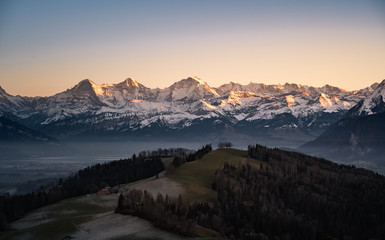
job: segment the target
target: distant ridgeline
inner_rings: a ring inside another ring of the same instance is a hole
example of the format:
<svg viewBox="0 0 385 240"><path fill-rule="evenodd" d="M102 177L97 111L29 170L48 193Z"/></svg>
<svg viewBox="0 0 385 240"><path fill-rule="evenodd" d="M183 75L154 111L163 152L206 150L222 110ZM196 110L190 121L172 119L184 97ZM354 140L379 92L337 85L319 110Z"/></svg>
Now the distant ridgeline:
<svg viewBox="0 0 385 240"><path fill-rule="evenodd" d="M385 177L364 169L341 165L322 159L309 156L299 153L267 148L259 145L248 147L248 163L236 166L225 163L223 168L219 169L214 173L212 187L217 193L217 200L212 202L197 202L191 203L184 201L181 196L177 199L171 199L167 196L158 195L155 200L150 194L137 190L124 193L120 197L116 212L139 216L150 220L156 225L165 229L191 236L196 236L198 227L212 230L226 237L238 239L371 239L385 239ZM180 166L184 161L175 165Z"/></svg>
<svg viewBox="0 0 385 240"><path fill-rule="evenodd" d="M106 186L114 186L135 181L153 176L159 173L165 169L164 165L159 157L143 158L145 157L136 157L134 154L133 158L123 160L113 161L88 167L65 179L60 179L57 185L41 189L41 190L23 195L9 196L0 196L0 230L8 230L8 223L16 220L20 218L28 212L46 205L55 203L61 200L68 198L90 193L94 193ZM171 154L172 151L168 150L166 154ZM180 148L177 153L181 153ZM161 152L165 152L164 148Z"/></svg>

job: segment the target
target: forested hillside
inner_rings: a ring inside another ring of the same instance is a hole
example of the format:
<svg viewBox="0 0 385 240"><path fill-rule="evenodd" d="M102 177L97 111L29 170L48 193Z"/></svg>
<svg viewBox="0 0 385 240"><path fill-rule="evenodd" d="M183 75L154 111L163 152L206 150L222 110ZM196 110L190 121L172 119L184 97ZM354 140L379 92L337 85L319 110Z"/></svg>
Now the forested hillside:
<svg viewBox="0 0 385 240"><path fill-rule="evenodd" d="M140 216L150 220L160 227L188 235L197 236L202 228L211 230L214 237L216 232L226 237L240 239L383 239L385 235L385 178L370 171L349 166L339 165L323 159L311 157L300 153L271 149L258 145L249 147L248 152L249 159L234 165L226 163L219 169L212 171L212 188L216 191L217 199L212 201L187 202L182 196L177 199L171 199L167 196L158 195L155 200L150 194L135 190L121 195L118 206L117 212ZM208 158L215 155L214 153L202 158L210 164L221 159Z"/></svg>

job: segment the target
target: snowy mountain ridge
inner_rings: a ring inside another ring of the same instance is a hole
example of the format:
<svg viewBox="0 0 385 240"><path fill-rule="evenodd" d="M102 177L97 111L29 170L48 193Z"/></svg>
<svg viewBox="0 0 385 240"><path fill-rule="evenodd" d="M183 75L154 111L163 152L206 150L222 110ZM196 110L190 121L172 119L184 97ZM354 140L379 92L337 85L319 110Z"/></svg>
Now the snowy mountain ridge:
<svg viewBox="0 0 385 240"><path fill-rule="evenodd" d="M235 128L262 130L271 135L271 131L296 128L308 135L316 136L322 130L348 111L353 106L370 96L381 83L356 91L348 91L335 87L327 85L320 88L287 83L283 85L267 85L260 83L252 83L245 85L234 83L225 84L217 88L213 88L198 77L189 77L173 84L169 87L162 89L154 89L148 88L133 79L129 78L118 84L97 84L88 79L83 80L70 89L49 97L29 97L13 96L0 89L0 115L10 116L32 128L48 131L54 129L57 135L75 135L89 131L98 132L131 132L147 128L182 129L198 125L203 123L212 125L231 126ZM61 132L60 128L67 129Z"/></svg>

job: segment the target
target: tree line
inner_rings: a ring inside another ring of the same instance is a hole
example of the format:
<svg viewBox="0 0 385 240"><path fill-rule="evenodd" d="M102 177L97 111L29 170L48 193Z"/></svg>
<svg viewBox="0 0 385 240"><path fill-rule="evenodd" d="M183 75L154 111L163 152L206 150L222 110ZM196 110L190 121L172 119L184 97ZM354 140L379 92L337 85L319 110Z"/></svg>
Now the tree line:
<svg viewBox="0 0 385 240"><path fill-rule="evenodd" d="M191 153L190 153L187 155L181 155L174 157L173 161L171 163L169 168L167 169L170 174L174 168L176 168L187 162L191 162L201 158L208 153L212 151L212 147L211 144L207 144L200 149L195 152Z"/></svg>
<svg viewBox="0 0 385 240"><path fill-rule="evenodd" d="M138 156L141 158L147 158L153 157L151 158L158 157L168 157L185 156L195 153L195 151L190 149L182 148L165 148L167 149L158 148L157 150L147 151L143 151L139 152Z"/></svg>
<svg viewBox="0 0 385 240"><path fill-rule="evenodd" d="M218 148L230 148L234 145L230 142L222 142L218 144Z"/></svg>

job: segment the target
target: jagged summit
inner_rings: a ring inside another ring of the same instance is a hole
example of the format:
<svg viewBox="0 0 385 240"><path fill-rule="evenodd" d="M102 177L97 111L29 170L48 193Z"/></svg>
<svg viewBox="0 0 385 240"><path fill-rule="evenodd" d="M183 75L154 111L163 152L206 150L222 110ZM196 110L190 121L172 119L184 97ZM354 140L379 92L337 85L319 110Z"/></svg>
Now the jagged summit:
<svg viewBox="0 0 385 240"><path fill-rule="evenodd" d="M286 82L284 85L284 88L300 89L301 89L304 87L300 84L290 83Z"/></svg>
<svg viewBox="0 0 385 240"><path fill-rule="evenodd" d="M231 83L221 85L217 90L219 94L223 95L224 94L228 94L232 91L240 91L244 90L244 86L243 86L240 84L232 82L229 82Z"/></svg>
<svg viewBox="0 0 385 240"><path fill-rule="evenodd" d="M97 84L91 80L89 79L85 79L81 81L76 85L72 88L75 89L80 89L78 88L85 89L94 89L95 93L99 95L102 95L109 91L113 88L130 88L135 87L133 88L144 87L134 79L132 78L128 78L123 81L119 83L115 84L104 84L106 83L101 84Z"/></svg>
<svg viewBox="0 0 385 240"><path fill-rule="evenodd" d="M189 85L193 85L198 87L201 86L210 86L207 83L200 78L196 76L192 77L188 77L179 81L174 83L173 85L179 86L183 85L184 86Z"/></svg>
<svg viewBox="0 0 385 240"><path fill-rule="evenodd" d="M188 77L188 78L180 80L169 87L168 90L171 91L171 98L172 100L176 100L191 99L196 100L208 97L217 96L219 96L215 89L211 88L208 84L199 78L197 77Z"/></svg>
<svg viewBox="0 0 385 240"><path fill-rule="evenodd" d="M351 111L351 115L356 115L360 116L365 115L370 115L383 112L385 111L385 80L384 80L379 84L378 84L371 95L367 98L358 104L357 105L355 110Z"/></svg>
<svg viewBox="0 0 385 240"><path fill-rule="evenodd" d="M209 85L207 83L197 76L192 76L194 77L188 77L187 79L196 81L197 82L200 84L205 85Z"/></svg>
<svg viewBox="0 0 385 240"><path fill-rule="evenodd" d="M177 82L172 85L180 86L193 85L206 85L208 84L199 78L195 76L193 77L188 77Z"/></svg>
<svg viewBox="0 0 385 240"><path fill-rule="evenodd" d="M322 91L327 92L330 94L328 95L333 94L337 94L343 92L347 92L347 91L341 88L337 87L331 86L328 84L327 84L322 87L321 88Z"/></svg>
<svg viewBox="0 0 385 240"><path fill-rule="evenodd" d="M116 85L122 86L129 87L139 87L140 85L137 81L131 78L128 78L126 79L122 82Z"/></svg>
<svg viewBox="0 0 385 240"><path fill-rule="evenodd" d="M77 93L84 92L88 92L93 91L93 86L97 85L92 81L89 79L85 79L81 81L71 89L69 89Z"/></svg>
<svg viewBox="0 0 385 240"><path fill-rule="evenodd" d="M92 80L88 79L84 79L82 80L76 85L74 86L80 86L85 84L88 85L94 85L95 84Z"/></svg>

